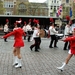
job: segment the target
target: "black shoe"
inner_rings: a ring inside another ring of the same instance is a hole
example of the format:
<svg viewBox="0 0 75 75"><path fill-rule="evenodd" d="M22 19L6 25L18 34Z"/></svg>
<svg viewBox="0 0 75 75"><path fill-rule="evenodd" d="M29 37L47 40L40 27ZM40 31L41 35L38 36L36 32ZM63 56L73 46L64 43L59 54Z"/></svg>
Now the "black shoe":
<svg viewBox="0 0 75 75"><path fill-rule="evenodd" d="M32 51L32 47L30 47L31 52Z"/></svg>
<svg viewBox="0 0 75 75"><path fill-rule="evenodd" d="M37 50L35 50L35 52L40 52Z"/></svg>
<svg viewBox="0 0 75 75"><path fill-rule="evenodd" d="M65 50L69 50L67 49L62 49Z"/></svg>
<svg viewBox="0 0 75 75"><path fill-rule="evenodd" d="M7 42L9 41L4 41Z"/></svg>
<svg viewBox="0 0 75 75"><path fill-rule="evenodd" d="M59 47L55 46L53 47L57 48Z"/></svg>
<svg viewBox="0 0 75 75"><path fill-rule="evenodd" d="M41 49L39 46L38 49Z"/></svg>
<svg viewBox="0 0 75 75"><path fill-rule="evenodd" d="M54 48L52 47L48 46L50 47L48 48Z"/></svg>

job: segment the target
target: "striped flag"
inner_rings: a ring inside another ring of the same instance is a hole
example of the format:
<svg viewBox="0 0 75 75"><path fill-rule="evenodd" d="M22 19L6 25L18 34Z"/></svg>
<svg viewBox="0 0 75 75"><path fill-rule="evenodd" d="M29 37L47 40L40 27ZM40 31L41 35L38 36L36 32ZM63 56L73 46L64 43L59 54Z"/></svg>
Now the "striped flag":
<svg viewBox="0 0 75 75"><path fill-rule="evenodd" d="M62 5L60 5L57 11L56 15L58 18L61 14L62 10Z"/></svg>
<svg viewBox="0 0 75 75"><path fill-rule="evenodd" d="M60 5L58 10L61 12L62 12L62 5Z"/></svg>

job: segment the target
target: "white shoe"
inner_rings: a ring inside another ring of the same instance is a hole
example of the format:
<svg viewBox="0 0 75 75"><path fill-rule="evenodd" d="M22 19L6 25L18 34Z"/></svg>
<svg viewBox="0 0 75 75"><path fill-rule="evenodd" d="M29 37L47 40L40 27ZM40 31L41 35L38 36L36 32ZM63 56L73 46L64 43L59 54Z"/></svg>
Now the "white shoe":
<svg viewBox="0 0 75 75"><path fill-rule="evenodd" d="M57 69L62 71L65 70L61 67L57 67Z"/></svg>
<svg viewBox="0 0 75 75"><path fill-rule="evenodd" d="M66 63L64 62L61 67L58 67L56 68L60 70L63 71L65 66L66 66Z"/></svg>
<svg viewBox="0 0 75 75"><path fill-rule="evenodd" d="M18 62L14 62L13 65L13 66L18 65Z"/></svg>
<svg viewBox="0 0 75 75"><path fill-rule="evenodd" d="M23 65L19 64L14 67L16 68L21 68L22 66Z"/></svg>
<svg viewBox="0 0 75 75"><path fill-rule="evenodd" d="M22 59L18 59L18 65L15 65L15 68L21 68L22 67L21 60Z"/></svg>

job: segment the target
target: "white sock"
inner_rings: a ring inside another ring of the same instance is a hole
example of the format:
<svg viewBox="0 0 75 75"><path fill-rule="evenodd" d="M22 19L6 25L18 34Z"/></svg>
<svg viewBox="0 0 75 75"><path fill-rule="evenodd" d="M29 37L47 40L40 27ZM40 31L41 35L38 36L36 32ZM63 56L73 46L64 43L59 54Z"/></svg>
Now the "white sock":
<svg viewBox="0 0 75 75"><path fill-rule="evenodd" d="M14 63L18 63L18 57L16 56L14 56Z"/></svg>

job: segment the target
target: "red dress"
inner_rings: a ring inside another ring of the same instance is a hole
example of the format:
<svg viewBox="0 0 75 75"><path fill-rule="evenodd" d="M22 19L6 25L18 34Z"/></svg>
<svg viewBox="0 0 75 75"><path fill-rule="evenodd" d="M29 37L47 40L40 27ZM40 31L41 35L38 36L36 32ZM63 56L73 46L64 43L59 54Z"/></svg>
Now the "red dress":
<svg viewBox="0 0 75 75"><path fill-rule="evenodd" d="M71 54L74 54L75 56L75 36L71 36L73 37L69 37L64 40L65 41L69 41L70 42L70 46Z"/></svg>
<svg viewBox="0 0 75 75"><path fill-rule="evenodd" d="M23 47L24 45L23 38L22 40L22 35L24 35L25 37L25 35L24 31L20 28L17 29L11 32L4 36L2 37L5 38L6 38L12 35L14 35L14 39L15 41L13 46L16 47Z"/></svg>

